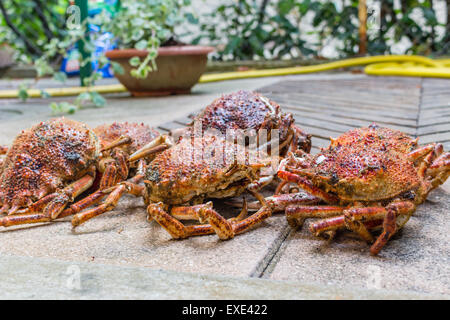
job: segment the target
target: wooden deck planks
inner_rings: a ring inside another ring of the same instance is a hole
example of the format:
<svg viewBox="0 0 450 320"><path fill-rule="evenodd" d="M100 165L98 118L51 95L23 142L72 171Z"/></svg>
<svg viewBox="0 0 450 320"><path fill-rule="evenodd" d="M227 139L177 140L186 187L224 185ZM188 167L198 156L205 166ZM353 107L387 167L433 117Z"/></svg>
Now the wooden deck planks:
<svg viewBox="0 0 450 320"><path fill-rule="evenodd" d="M369 77L362 78L335 80L283 80L268 86L261 88L257 91L280 104L285 112L290 112L294 115L297 124L313 136L313 152L317 152L322 147L326 147L329 143L329 137L335 137L346 131L356 127L366 126L373 122L395 129L400 130L412 136L418 136L422 144L437 142L443 143L446 150L450 149L450 80L440 79L429 79L398 77ZM192 115L184 117L162 125L158 128L164 132L181 127L190 122Z"/></svg>

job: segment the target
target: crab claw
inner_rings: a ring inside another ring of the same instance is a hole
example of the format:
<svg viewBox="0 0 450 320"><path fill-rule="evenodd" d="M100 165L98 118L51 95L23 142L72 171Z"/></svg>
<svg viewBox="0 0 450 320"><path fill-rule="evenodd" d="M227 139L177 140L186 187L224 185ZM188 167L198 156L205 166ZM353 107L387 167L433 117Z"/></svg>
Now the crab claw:
<svg viewBox="0 0 450 320"><path fill-rule="evenodd" d="M168 136L162 135L161 135L140 149L135 152L129 157L128 162L132 162L145 157L152 154L162 151L172 146L173 144L171 140Z"/></svg>

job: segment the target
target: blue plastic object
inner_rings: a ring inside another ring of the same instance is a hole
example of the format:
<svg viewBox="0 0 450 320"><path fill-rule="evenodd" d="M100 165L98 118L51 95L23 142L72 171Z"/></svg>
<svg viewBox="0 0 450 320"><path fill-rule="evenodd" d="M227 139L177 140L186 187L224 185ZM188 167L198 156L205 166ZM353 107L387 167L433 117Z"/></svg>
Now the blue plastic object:
<svg viewBox="0 0 450 320"><path fill-rule="evenodd" d="M100 27L96 25L90 24L89 26L90 38L93 39L93 44L95 48L93 53L92 66L93 72L98 72L102 74L103 78L109 78L114 77L113 72L109 63L99 70L98 57L102 55L106 51L114 49L116 46L112 33L100 33ZM80 54L76 45L69 49L66 56L63 60L61 66L60 71L64 72L69 76L75 76L80 74L80 65L79 60ZM89 11L89 16L94 16L105 9L111 12L111 8L116 4L117 0L104 0L101 6L92 8Z"/></svg>

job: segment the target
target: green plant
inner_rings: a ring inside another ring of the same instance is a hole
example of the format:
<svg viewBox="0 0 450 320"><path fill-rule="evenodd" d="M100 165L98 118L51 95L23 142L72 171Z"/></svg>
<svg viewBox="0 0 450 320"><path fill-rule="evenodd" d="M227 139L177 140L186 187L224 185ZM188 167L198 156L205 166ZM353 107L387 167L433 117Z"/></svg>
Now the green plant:
<svg viewBox="0 0 450 320"><path fill-rule="evenodd" d="M218 60L249 60L257 58L291 58L299 53L303 55L309 55L313 52L302 38L299 26L302 16L298 14L296 7L300 5L298 1L290 0L271 1L243 0L227 1L216 8L210 13L203 16L200 26L200 35L193 40L195 44L204 39L221 48L213 57Z"/></svg>
<svg viewBox="0 0 450 320"><path fill-rule="evenodd" d="M359 40L358 0L297 0L239 0L235 1L225 0L201 19L200 35L194 40L216 45L220 48L214 58L218 60L246 60L320 56L322 49L331 43L339 57L346 57L358 54ZM397 3L392 0L375 0L370 2L368 10L368 54L391 54L396 43L403 43L404 53L423 54L448 54L450 50L450 0L445 0L447 6L447 20L446 24L437 20L433 3L444 0L402 0ZM308 31L302 30L306 23L310 27Z"/></svg>
<svg viewBox="0 0 450 320"><path fill-rule="evenodd" d="M45 44L52 39L61 39L66 34L64 14L68 2L64 0L49 0L45 1L39 0L18 1L10 0L0 0L0 43L7 43L14 48L17 54L16 59L24 61L29 61L39 56L43 53Z"/></svg>
<svg viewBox="0 0 450 320"><path fill-rule="evenodd" d="M42 47L39 57L33 59L36 70L39 78L51 74L55 80L64 82L66 78L64 73L55 71L52 64L56 57L64 57L75 44L82 42L85 50L89 54L87 59L80 59L80 67L92 62L94 49L92 42L94 35L86 35L87 24L92 24L100 26L101 32L107 32L112 33L119 48L135 48L141 50L147 50L149 54L142 60L138 57L130 58L130 64L135 67L130 73L137 78L146 78L148 73L157 68L155 61L158 48L166 43L174 42L174 27L186 18L192 20L192 13L182 11L182 7L190 5L190 0L144 0L140 1L128 0L122 0L120 9L115 15L105 10L91 18L87 18L79 27L67 29L63 37L52 38ZM90 90L79 95L73 103L65 102L50 104L53 113L72 113L83 106L90 105L98 107L104 106L106 101L99 93ZM103 76L98 72L93 72L91 76L84 79L84 85L90 87ZM110 61L103 55L97 58L99 70ZM110 62L115 73L124 73L122 68L118 63ZM27 98L24 84L20 91L22 101Z"/></svg>
<svg viewBox="0 0 450 320"><path fill-rule="evenodd" d="M89 22L101 26L101 30L105 32L109 32L116 36L117 44L119 48L134 48L140 50L147 50L149 54L142 60L138 57L134 57L130 59L130 64L135 67L131 72L132 75L139 78L146 78L149 72L157 68L155 61L158 48L168 42L172 41L175 36L174 31L175 26L184 21L186 14L193 15L189 13L182 12L182 8L191 4L191 0L145 0L139 1L127 0L121 2L121 7L119 12L113 16L104 11L95 17Z"/></svg>

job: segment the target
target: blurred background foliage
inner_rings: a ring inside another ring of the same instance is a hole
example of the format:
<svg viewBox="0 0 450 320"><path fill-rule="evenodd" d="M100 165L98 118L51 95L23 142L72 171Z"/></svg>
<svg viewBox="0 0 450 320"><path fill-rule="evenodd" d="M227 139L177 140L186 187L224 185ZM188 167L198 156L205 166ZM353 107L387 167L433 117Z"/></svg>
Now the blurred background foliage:
<svg viewBox="0 0 450 320"><path fill-rule="evenodd" d="M26 61L28 62L42 55L45 50L44 46L53 39L62 39L66 33L66 19L65 14L68 4L68 0L0 0L0 44L6 43L14 49L16 54L16 60Z"/></svg>
<svg viewBox="0 0 450 320"><path fill-rule="evenodd" d="M269 1L265 0L236 0L234 1L222 1L219 6L199 18L200 34L195 38L196 42L208 43L218 45L220 50L214 57L218 60L246 60L262 58L273 59L303 57L320 57L323 48L332 44L337 56L342 58L356 55L358 51L358 0L338 0L334 1L318 0L304 0L300 1L288 0ZM443 55L449 53L450 33L450 0L375 0L367 1L368 13L368 53L372 55L379 54L406 53ZM441 12L444 18L438 22L436 4L446 12ZM395 46L401 42L400 52L394 52Z"/></svg>
<svg viewBox="0 0 450 320"><path fill-rule="evenodd" d="M184 23L193 27L195 31L189 38L187 42L215 45L219 49L212 58L216 60L247 60L270 59L310 58L330 57L324 53L324 48L333 47L333 57L338 58L353 56L358 53L358 0L338 0L334 1L318 0L223 0L211 2L216 4L206 12L188 18ZM368 54L406 53L428 55L448 55L450 50L450 0L367 0L368 10ZM45 44L54 39L64 39L65 31L67 0L0 0L0 43L7 43L16 50L18 60L31 61L42 54ZM437 4L443 11L438 19ZM208 1L198 0L195 3L205 3Z"/></svg>

